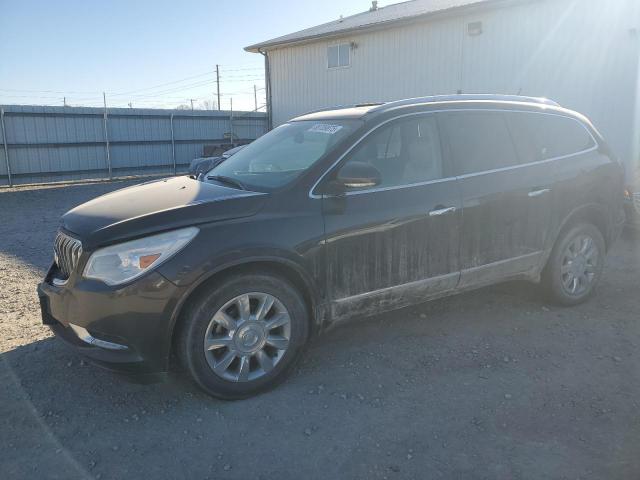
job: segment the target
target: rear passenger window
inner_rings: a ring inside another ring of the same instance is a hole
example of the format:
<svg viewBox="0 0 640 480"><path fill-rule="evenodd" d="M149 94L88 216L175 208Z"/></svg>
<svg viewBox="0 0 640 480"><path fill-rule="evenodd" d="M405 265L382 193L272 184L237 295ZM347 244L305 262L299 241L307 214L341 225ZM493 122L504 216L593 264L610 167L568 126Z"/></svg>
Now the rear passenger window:
<svg viewBox="0 0 640 480"><path fill-rule="evenodd" d="M442 127L457 174L461 175L512 166L518 164L518 158L504 117L501 112L466 112L452 112L446 113L441 116Z"/></svg>
<svg viewBox="0 0 640 480"><path fill-rule="evenodd" d="M522 163L527 163L560 157L581 152L595 146L592 136L587 131L580 123L573 119L557 115L529 113L510 112L504 114L507 121Z"/></svg>

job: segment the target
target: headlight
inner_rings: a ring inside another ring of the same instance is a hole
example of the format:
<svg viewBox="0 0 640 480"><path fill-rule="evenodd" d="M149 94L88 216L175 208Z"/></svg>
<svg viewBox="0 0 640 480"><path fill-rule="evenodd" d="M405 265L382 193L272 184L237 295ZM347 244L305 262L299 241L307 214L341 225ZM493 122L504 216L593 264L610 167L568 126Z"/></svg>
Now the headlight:
<svg viewBox="0 0 640 480"><path fill-rule="evenodd" d="M84 270L84 277L100 280L109 285L117 285L130 281L155 268L186 246L195 236L199 231L195 226L143 238L111 246L98 250L91 255Z"/></svg>

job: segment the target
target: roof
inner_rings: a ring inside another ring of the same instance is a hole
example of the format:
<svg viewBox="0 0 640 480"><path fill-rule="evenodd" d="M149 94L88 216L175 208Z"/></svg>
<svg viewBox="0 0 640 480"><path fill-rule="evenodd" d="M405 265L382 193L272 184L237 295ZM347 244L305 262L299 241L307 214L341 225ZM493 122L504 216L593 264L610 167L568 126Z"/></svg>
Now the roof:
<svg viewBox="0 0 640 480"><path fill-rule="evenodd" d="M289 44L297 43L330 36L335 36L360 30L379 27L413 19L443 13L461 8L496 2L498 0L412 0L371 10L343 18L259 43L246 47L246 51L257 52L261 49L267 49Z"/></svg>
<svg viewBox="0 0 640 480"><path fill-rule="evenodd" d="M347 118L362 118L371 114L381 113L398 108L429 104L469 102L489 102L505 104L517 104L541 107L551 107L555 109L561 109L560 105L552 100L541 98L513 95L473 94L461 94L457 95L439 95L406 99L379 104L340 106L307 113L293 119L291 121L340 119Z"/></svg>

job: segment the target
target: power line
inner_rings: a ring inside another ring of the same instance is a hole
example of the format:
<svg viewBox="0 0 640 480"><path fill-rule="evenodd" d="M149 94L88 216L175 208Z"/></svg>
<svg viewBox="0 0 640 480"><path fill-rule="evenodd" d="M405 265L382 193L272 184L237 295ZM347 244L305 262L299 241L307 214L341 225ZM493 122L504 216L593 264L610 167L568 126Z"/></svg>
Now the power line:
<svg viewBox="0 0 640 480"><path fill-rule="evenodd" d="M221 67L225 67L226 72L227 71L242 71L253 70L264 69L264 65L260 64L256 65L247 64L245 65L220 65ZM226 68L229 67L231 68Z"/></svg>
<svg viewBox="0 0 640 480"><path fill-rule="evenodd" d="M262 78L265 76L262 74L239 74L225 75L223 70L222 73L221 78L226 78L230 79L235 78L250 78L248 77L255 78Z"/></svg>
<svg viewBox="0 0 640 480"><path fill-rule="evenodd" d="M204 73L184 78L177 80L140 89L117 93L111 93L111 96L116 96L127 95L138 92L143 91L153 90L153 89L182 82L196 78L202 77L206 75L210 75L214 72L209 71Z"/></svg>
<svg viewBox="0 0 640 480"><path fill-rule="evenodd" d="M120 92L110 92L110 96L121 96L134 94L139 92L143 92L170 85L173 85L209 75L213 75L216 71L209 71L172 81L132 90ZM42 90L32 89L6 89L0 88L0 92L35 93L54 93L64 95L93 95L100 96L102 92L98 90L92 91L70 91L52 90L46 89ZM256 66L251 66L244 68L225 68L224 71L227 72L256 71L254 72L262 71L264 67ZM224 76L221 78L232 79L240 78L249 80L249 77L262 80L263 76L256 73L248 75L236 75Z"/></svg>
<svg viewBox="0 0 640 480"><path fill-rule="evenodd" d="M208 75L210 75L214 72L207 72L160 84L148 87L122 92L111 92L109 96L117 96L128 95L142 91L146 91L165 86L183 82ZM100 95L101 91L68 91L46 90L20 89L0 89L0 91L11 92L34 93L47 93L70 94L93 94Z"/></svg>
<svg viewBox="0 0 640 480"><path fill-rule="evenodd" d="M264 71L264 69L263 68L257 69L222 69L221 67L221 71L228 72L230 72L234 74L242 74L242 72L246 72L246 74L258 74Z"/></svg>
<svg viewBox="0 0 640 480"><path fill-rule="evenodd" d="M145 94L137 94L130 96L134 98L137 97L154 97L161 96L167 94L185 91L200 87L207 85L211 85L215 83L215 80L207 80L205 81L197 82L193 84L177 87L161 91Z"/></svg>
<svg viewBox="0 0 640 480"><path fill-rule="evenodd" d="M264 79L262 78L255 79L253 78L247 78L243 79L234 80L231 82L257 82L264 81Z"/></svg>
<svg viewBox="0 0 640 480"><path fill-rule="evenodd" d="M262 104L253 110L244 112L245 113L240 114L235 117L236 119L241 118L252 113L254 113L258 111L262 108L266 107L266 104Z"/></svg>
<svg viewBox="0 0 640 480"><path fill-rule="evenodd" d="M209 80L198 82L188 85L181 86L169 89L156 92L152 92L147 94L138 94L130 96L133 98L150 98L159 97L174 93L182 92L205 86L211 85L212 86L218 82L214 79L215 80ZM245 82L249 81L254 83L258 83L261 79L253 79L249 78L244 80L235 80L229 83L241 82ZM260 87L260 90L264 90L264 87ZM231 93L226 93L223 95L229 95ZM224 94L221 91L220 95ZM237 92L231 92L232 94Z"/></svg>
<svg viewBox="0 0 640 480"><path fill-rule="evenodd" d="M44 90L10 89L0 89L0 91L12 92L33 93L48 93L71 94L98 94L101 92L95 91L66 91Z"/></svg>
<svg viewBox="0 0 640 480"><path fill-rule="evenodd" d="M221 92L221 95L231 95L238 94L236 95L249 94L253 94L254 90L253 88L250 90L244 90L238 91L234 90L234 91ZM263 88L256 88L257 91L266 90Z"/></svg>
<svg viewBox="0 0 640 480"><path fill-rule="evenodd" d="M113 104L124 104L131 107L130 103L147 104L169 104L174 102L187 103L191 100L186 92L200 88L206 88L214 85L217 81L214 76L215 71L210 71L147 87L125 91L113 92L108 94ZM34 100L57 100L65 105L80 104L99 107L103 103L102 92L94 91L68 91L46 90L12 89L0 89L0 98L28 98ZM240 98L251 95L253 98L257 92L265 90L264 86L257 89L257 85L264 84L264 75L258 73L264 68L252 65L247 66L239 65L232 68L219 68L225 73L220 77L229 85L236 83L250 82L254 84L254 89L250 90L245 89L220 92L220 96L229 97L237 96ZM193 101L211 100L211 93L206 93ZM205 76L210 76L210 79L203 79L189 83L185 83ZM11 92L24 93L25 95L3 93L1 92ZM46 94L50 93L59 95L38 95L43 93ZM238 72L227 75L226 72ZM34 95L26 95L27 93L38 94ZM185 97L177 96L184 93ZM243 74L239 72L248 72Z"/></svg>

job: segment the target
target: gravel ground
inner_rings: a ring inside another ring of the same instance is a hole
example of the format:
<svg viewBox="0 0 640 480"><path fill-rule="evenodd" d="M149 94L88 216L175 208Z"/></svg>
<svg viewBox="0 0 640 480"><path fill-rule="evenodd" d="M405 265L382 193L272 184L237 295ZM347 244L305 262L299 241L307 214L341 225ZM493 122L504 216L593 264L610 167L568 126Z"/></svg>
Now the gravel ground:
<svg viewBox="0 0 640 480"><path fill-rule="evenodd" d="M492 479L640 479L640 339L638 286L640 259L637 240L624 236L610 254L602 285L590 303L565 310L544 303L529 284L506 284L347 324L314 341L291 379L275 391L253 399L229 403L208 398L179 374L162 384L137 385L92 366L57 340L41 325L35 287L49 263L58 217L73 206L126 183L98 184L0 191L0 382L0 471L3 478L74 478L311 479L481 478Z"/></svg>

